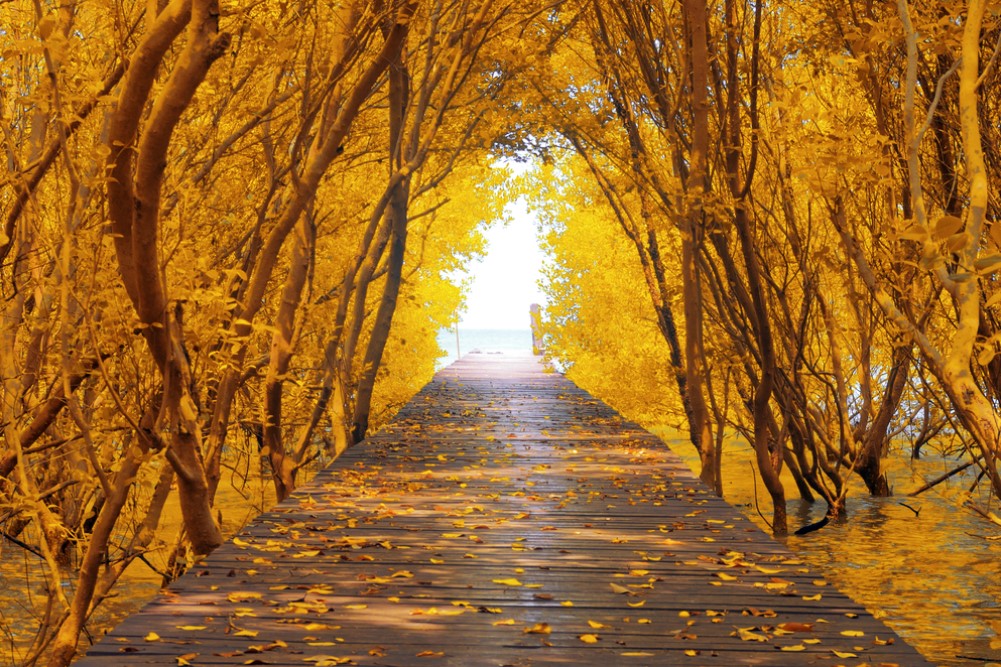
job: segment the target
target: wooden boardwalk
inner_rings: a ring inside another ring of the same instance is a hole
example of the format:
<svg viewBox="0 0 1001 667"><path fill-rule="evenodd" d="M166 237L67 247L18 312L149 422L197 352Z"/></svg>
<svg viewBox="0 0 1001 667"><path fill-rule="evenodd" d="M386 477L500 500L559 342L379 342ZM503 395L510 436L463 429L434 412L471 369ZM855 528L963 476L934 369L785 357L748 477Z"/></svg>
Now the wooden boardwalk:
<svg viewBox="0 0 1001 667"><path fill-rule="evenodd" d="M546 374L531 357L470 355L443 371L405 407L391 425L345 455L287 501L267 513L92 648L79 665L380 665L530 666L535 665L923 665L929 663L882 624L724 502L710 494L663 443L556 374Z"/></svg>

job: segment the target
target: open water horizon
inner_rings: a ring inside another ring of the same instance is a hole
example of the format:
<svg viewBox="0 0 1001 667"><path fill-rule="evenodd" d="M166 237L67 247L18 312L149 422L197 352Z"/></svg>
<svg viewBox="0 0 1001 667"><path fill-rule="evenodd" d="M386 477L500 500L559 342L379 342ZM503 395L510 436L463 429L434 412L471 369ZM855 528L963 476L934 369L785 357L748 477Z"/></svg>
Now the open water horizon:
<svg viewBox="0 0 1001 667"><path fill-rule="evenodd" d="M459 328L457 333L455 328L440 329L437 339L440 346L445 353L437 362L438 369L446 367L462 356L473 353L479 354L532 353L532 336L530 328L516 329Z"/></svg>

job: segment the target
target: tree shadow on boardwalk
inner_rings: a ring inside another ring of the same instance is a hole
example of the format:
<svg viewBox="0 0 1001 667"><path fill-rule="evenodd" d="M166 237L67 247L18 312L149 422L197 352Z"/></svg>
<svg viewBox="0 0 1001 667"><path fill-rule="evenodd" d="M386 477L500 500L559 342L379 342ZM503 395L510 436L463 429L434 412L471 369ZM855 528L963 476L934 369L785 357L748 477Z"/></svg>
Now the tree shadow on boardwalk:
<svg viewBox="0 0 1001 667"><path fill-rule="evenodd" d="M352 450L286 502L267 513L90 650L82 665L210 664L327 665L796 665L927 664L922 657L862 608L832 587L723 501L711 495L661 441L528 357L471 356L442 371L384 430Z"/></svg>

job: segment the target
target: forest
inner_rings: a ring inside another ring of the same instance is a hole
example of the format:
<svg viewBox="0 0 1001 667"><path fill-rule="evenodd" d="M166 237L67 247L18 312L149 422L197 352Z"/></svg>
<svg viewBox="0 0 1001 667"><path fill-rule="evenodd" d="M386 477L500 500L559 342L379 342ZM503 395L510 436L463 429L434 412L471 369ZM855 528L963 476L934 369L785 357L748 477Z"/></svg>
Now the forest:
<svg viewBox="0 0 1001 667"><path fill-rule="evenodd" d="M86 646L92 621L131 565L151 569L167 583L217 547L244 521L222 499L264 509L389 419L435 372L438 330L454 324L464 305L459 269L483 254L483 227L503 223L507 202L524 196L539 218L547 264L547 353L578 383L643 424L670 422L684 431L705 483L722 494L725 443L738 436L750 444L776 536L789 533L788 494L823 503L829 518L841 515L852 479L874 496L891 495L886 459L948 452L976 481L954 511L976 513L988 533L997 532L1001 444L1001 120L1001 8L984 0L644 0L624 3L601 0L3 0L0 4L0 127L5 165L0 192L0 555L30 560L38 579L3 576L7 588L35 588L33 637L19 644L0 621L4 641L24 665L66 665ZM511 174L512 161L532 165L522 177Z"/></svg>

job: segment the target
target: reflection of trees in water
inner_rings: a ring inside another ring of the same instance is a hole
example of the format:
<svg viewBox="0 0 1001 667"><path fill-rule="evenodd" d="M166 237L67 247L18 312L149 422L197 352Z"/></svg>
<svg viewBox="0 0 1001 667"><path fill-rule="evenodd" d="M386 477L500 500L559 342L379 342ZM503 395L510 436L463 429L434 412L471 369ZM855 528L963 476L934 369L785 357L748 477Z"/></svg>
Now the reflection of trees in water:
<svg viewBox="0 0 1001 667"><path fill-rule="evenodd" d="M955 658L959 655L976 656L994 661L1001 660L1001 650L989 646L1001 627L995 628L1001 598L1001 542L984 540L986 525L979 516L961 506L976 478L976 469L970 469L915 498L868 496L858 481L847 497L846 513L830 521L824 528L802 537L791 536L784 541L809 564L817 566L831 583L873 611L938 665L975 665L983 662ZM725 497L764 529L768 528L755 511L755 493L747 462L751 457L747 444L733 443L724 459ZM956 459L943 457L931 449L921 461L911 461L903 450L887 461L892 485L901 495L953 468ZM791 515L799 526L819 521L825 510L820 503L791 501ZM759 505L768 501L758 488L757 497ZM674 450L689 455L683 445L674 444ZM902 500L918 511L902 506Z"/></svg>

